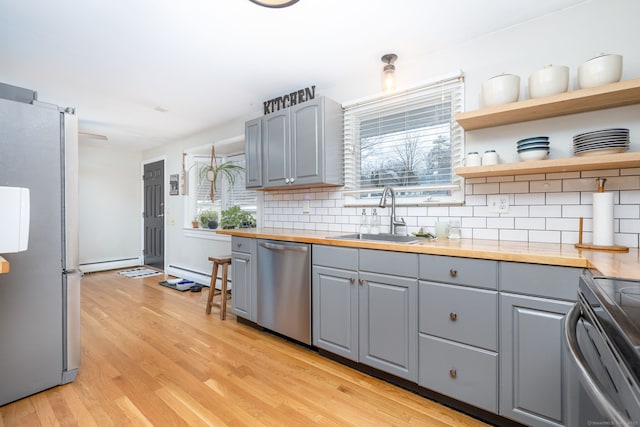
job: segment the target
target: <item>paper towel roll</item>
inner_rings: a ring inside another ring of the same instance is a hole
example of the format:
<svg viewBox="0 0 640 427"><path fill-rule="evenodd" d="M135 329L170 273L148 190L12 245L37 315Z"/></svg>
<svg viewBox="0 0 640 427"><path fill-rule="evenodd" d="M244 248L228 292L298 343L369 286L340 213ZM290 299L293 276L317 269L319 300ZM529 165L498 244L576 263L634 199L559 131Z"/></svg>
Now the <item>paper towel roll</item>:
<svg viewBox="0 0 640 427"><path fill-rule="evenodd" d="M613 193L609 192L593 193L593 244L600 246L614 246L614 232L613 203Z"/></svg>

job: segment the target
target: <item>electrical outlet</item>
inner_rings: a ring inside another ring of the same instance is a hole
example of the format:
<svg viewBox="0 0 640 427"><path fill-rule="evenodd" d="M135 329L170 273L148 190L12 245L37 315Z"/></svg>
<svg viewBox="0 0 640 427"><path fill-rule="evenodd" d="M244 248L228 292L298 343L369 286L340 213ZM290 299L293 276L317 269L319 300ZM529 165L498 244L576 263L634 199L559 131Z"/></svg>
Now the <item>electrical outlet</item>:
<svg viewBox="0 0 640 427"><path fill-rule="evenodd" d="M310 213L310 200L303 200L303 213L306 214Z"/></svg>
<svg viewBox="0 0 640 427"><path fill-rule="evenodd" d="M496 213L508 213L509 209L509 195L497 194L499 195L487 195L487 201L489 209L489 212Z"/></svg>

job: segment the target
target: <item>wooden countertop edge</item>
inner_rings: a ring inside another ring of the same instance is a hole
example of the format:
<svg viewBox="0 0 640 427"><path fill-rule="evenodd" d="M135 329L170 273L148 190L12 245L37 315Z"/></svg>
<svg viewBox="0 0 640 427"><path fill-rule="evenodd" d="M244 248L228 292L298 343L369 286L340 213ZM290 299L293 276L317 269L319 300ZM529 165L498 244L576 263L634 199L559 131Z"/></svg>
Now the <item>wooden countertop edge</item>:
<svg viewBox="0 0 640 427"><path fill-rule="evenodd" d="M349 240L334 238L342 233L281 229L236 229L232 230L218 230L217 233L235 236L296 242L368 249L373 249L422 254L453 256L501 261L507 261L594 269L603 275L640 280L640 253L636 247L624 254L577 250L574 245L562 244L529 244L525 242L464 239L457 240L425 241L415 244Z"/></svg>
<svg viewBox="0 0 640 427"><path fill-rule="evenodd" d="M0 257L0 274L8 273L10 270L10 263L7 261L1 256Z"/></svg>

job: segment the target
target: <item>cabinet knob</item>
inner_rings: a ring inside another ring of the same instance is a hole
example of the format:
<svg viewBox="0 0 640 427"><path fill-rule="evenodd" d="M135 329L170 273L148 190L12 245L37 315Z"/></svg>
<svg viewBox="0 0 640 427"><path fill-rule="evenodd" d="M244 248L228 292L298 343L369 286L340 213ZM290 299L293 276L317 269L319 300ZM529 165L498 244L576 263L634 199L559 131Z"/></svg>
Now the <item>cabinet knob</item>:
<svg viewBox="0 0 640 427"><path fill-rule="evenodd" d="M350 284L354 284L355 283L355 279L356 278L353 277L349 278L349 280Z"/></svg>
<svg viewBox="0 0 640 427"><path fill-rule="evenodd" d="M295 179L294 178L290 178L290 181L289 181L292 185L294 183Z"/></svg>
<svg viewBox="0 0 640 427"><path fill-rule="evenodd" d="M449 372L450 377L452 378L456 378L457 376L457 370L453 369L452 368Z"/></svg>
<svg viewBox="0 0 640 427"><path fill-rule="evenodd" d="M450 274L452 277L456 277L457 275L457 270L455 269L450 269Z"/></svg>
<svg viewBox="0 0 640 427"><path fill-rule="evenodd" d="M364 282L364 280L362 279L358 279L358 282L360 286L363 286Z"/></svg>
<svg viewBox="0 0 640 427"><path fill-rule="evenodd" d="M240 248L242 245L242 243L237 243L237 247Z"/></svg>
<svg viewBox="0 0 640 427"><path fill-rule="evenodd" d="M289 178L286 178L285 180L285 184L286 182L287 184L291 182L290 181Z"/></svg>
<svg viewBox="0 0 640 427"><path fill-rule="evenodd" d="M449 317L451 321L456 321L457 319L457 314L454 312L450 312Z"/></svg>

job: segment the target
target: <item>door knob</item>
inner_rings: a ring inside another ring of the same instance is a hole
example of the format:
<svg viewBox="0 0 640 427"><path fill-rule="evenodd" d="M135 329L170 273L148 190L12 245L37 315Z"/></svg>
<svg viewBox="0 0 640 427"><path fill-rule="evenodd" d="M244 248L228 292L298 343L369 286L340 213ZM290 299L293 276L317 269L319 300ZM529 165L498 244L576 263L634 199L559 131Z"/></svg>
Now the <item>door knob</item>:
<svg viewBox="0 0 640 427"><path fill-rule="evenodd" d="M349 278L349 280L350 284L354 284L355 283L355 279L356 278L353 277Z"/></svg>
<svg viewBox="0 0 640 427"><path fill-rule="evenodd" d="M362 279L358 279L358 282L361 287L364 283L364 280Z"/></svg>

